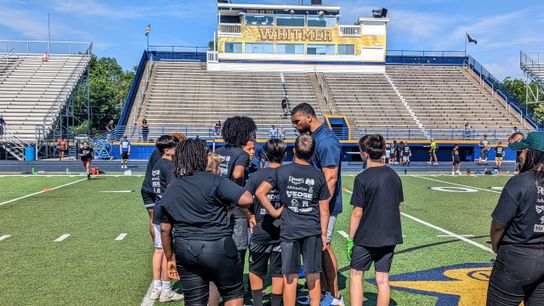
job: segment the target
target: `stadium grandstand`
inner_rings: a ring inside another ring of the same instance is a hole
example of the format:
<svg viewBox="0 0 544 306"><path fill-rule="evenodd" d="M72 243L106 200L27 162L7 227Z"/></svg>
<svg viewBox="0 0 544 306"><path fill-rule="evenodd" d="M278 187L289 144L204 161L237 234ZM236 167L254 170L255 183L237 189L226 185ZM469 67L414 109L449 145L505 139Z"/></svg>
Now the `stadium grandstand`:
<svg viewBox="0 0 544 306"><path fill-rule="evenodd" d="M135 81L119 123L118 137L125 132L134 142L142 139L139 124L145 118L149 123L151 140L170 130L182 130L189 134L213 138L213 124L236 114L252 116L259 125L258 138L266 138L271 126L283 128L288 139L296 136L288 120L282 116L281 99L288 97L291 105L306 102L313 106L343 140L349 141L371 132L382 133L389 139L402 139L424 143L432 139L451 141L461 139L476 141L486 134L492 136L493 141L505 140L515 126L523 131L537 128L536 118L529 117L522 103L505 88L500 88L495 78L473 58L464 52L423 52L386 50L387 25L390 19L379 16L357 19L355 25L339 25L340 7L317 5L265 5L218 3L218 26L213 49L205 52L181 47L150 47L144 52ZM471 131L467 138L464 125L470 126Z"/></svg>
<svg viewBox="0 0 544 306"><path fill-rule="evenodd" d="M536 103L544 103L544 52L525 52L521 51L520 54L520 67L526 77L526 98L527 104ZM530 86L531 82L537 86Z"/></svg>
<svg viewBox="0 0 544 306"><path fill-rule="evenodd" d="M1 146L5 151L21 161L24 157L24 148L30 146L39 148L48 139L58 137L55 132L67 133L66 124L71 120L62 120L63 113L68 113L71 108L72 96L78 84L88 78L88 69L91 52L91 43L44 41L0 41L0 112L7 124L4 137Z"/></svg>

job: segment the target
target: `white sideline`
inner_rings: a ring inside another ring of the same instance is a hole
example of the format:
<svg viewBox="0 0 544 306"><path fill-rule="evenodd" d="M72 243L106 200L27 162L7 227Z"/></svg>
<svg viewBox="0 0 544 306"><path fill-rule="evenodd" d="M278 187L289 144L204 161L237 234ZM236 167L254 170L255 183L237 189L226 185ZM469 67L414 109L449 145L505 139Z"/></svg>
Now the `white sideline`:
<svg viewBox="0 0 544 306"><path fill-rule="evenodd" d="M466 238L470 238L475 237L475 235L470 234L466 235L459 235ZM453 237L450 235L439 234L441 235L436 235L436 237L442 237L440 238L447 237Z"/></svg>
<svg viewBox="0 0 544 306"><path fill-rule="evenodd" d="M412 220L424 225L432 228L452 237L456 238L459 240L463 241L481 249L489 252L494 254L493 250L492 249L485 246L476 242L454 233L437 226L417 218L403 212L401 212L401 215ZM352 195L352 191L348 190L349 189L344 189L344 191ZM473 188L475 187L467 186L463 187ZM448 183L446 182L440 181L443 183ZM421 178L423 177L419 177L417 178Z"/></svg>
<svg viewBox="0 0 544 306"><path fill-rule="evenodd" d="M10 200L0 203L0 206L4 205L20 200L30 197L46 192L47 191L43 190L38 192L33 193L20 197ZM72 182L66 184L51 188L48 190L50 191L65 187L81 182L87 180L86 178L84 179L82 179Z"/></svg>
<svg viewBox="0 0 544 306"><path fill-rule="evenodd" d="M119 241L125 240L123 239L129 234L125 233L122 233L114 240Z"/></svg>
<svg viewBox="0 0 544 306"><path fill-rule="evenodd" d="M53 241L56 242L60 242L68 238L69 236L70 238L70 234L64 234L62 235Z"/></svg>
<svg viewBox="0 0 544 306"><path fill-rule="evenodd" d="M142 301L141 306L152 306L154 303L154 301L150 299L151 292L153 288L153 283L151 283L148 288L147 292Z"/></svg>
<svg viewBox="0 0 544 306"><path fill-rule="evenodd" d="M467 185L460 184L446 181L436 179L420 176L414 175L410 175L413 177L425 180L437 182L452 185L466 188L470 188L482 191L500 194L502 193L499 191L483 188L475 187Z"/></svg>
<svg viewBox="0 0 544 306"><path fill-rule="evenodd" d="M0 241L2 241L12 236L10 235L2 235L4 236L0 236Z"/></svg>

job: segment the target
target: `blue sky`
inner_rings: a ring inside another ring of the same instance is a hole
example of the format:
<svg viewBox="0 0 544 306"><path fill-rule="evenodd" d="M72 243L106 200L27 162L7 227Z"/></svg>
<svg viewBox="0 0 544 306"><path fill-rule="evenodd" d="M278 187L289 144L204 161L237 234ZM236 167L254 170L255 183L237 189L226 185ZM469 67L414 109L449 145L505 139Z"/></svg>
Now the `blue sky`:
<svg viewBox="0 0 544 306"><path fill-rule="evenodd" d="M27 40L47 40L47 12L51 14L52 40L93 41L95 55L115 57L126 70L137 63L146 44L144 32L147 23L152 24L151 44L164 45L206 46L215 29L216 1L208 0L188 0L184 1L154 0L143 1L137 0L45 0L41 1L19 0L0 0L0 39ZM522 77L519 67L519 51L544 50L544 0L511 1L481 0L476 1L458 0L324 0L324 4L342 6L342 24L352 24L358 16L369 16L373 8L388 7L390 20L388 42L388 49L431 50L464 50L464 34L466 30L478 39L478 46L470 45L469 52L500 79L507 76ZM253 3L296 4L298 0L233 0L237 3Z"/></svg>

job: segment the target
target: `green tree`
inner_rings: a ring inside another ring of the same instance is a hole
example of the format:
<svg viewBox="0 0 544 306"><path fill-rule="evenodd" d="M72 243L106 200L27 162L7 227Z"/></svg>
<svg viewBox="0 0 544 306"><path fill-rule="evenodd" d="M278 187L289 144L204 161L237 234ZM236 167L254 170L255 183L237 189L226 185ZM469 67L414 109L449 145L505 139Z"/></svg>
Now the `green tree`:
<svg viewBox="0 0 544 306"><path fill-rule="evenodd" d="M80 93L76 98L76 116L83 122L80 126L75 128L75 132L86 132L86 128L90 126L93 133L101 133L110 119L116 121L119 119L131 85L134 79L136 67L133 71L124 71L115 58L105 57L98 59L94 54L90 61L90 97L91 123L87 123L87 109L85 103L84 91L80 89Z"/></svg>
<svg viewBox="0 0 544 306"><path fill-rule="evenodd" d="M544 105L540 103L531 103L532 101L527 101L526 88L525 82L520 79L515 79L508 77L503 80L502 84L508 88L512 92L522 101L526 103L529 102L528 107L531 110L540 118L544 118ZM532 81L529 85L533 93L537 93L537 84Z"/></svg>

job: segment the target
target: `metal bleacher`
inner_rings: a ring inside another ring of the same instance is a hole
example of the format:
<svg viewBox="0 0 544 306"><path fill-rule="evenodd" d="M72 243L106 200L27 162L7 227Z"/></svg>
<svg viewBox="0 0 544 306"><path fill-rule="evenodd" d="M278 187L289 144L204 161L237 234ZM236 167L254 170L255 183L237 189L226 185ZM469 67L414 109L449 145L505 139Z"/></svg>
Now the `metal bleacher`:
<svg viewBox="0 0 544 306"><path fill-rule="evenodd" d="M259 137L266 137L271 126L285 129L287 133L292 133L290 120L282 117L281 101L286 93L289 97L291 105L306 102L315 106L319 117L322 117L308 77L304 74L284 74L285 88L283 86L281 73L243 72L227 72L207 71L204 64L200 62L159 61L146 63L152 66L145 96L140 105L132 109L128 122L129 127L135 127L142 119L146 118L150 126L150 137L154 138L163 132L175 129L180 126L200 127L200 131L194 132L200 136L209 136L209 130L217 120L222 121L229 117L237 115L245 115L254 118L259 128ZM126 132L133 139L137 141L140 137L139 128L130 129Z"/></svg>
<svg viewBox="0 0 544 306"><path fill-rule="evenodd" d="M0 66L0 110L8 126L9 132L29 145L36 142L36 127L51 126L54 122L59 112L77 84L81 76L87 68L90 57L82 55L60 56L53 55L49 56L47 61L43 61L41 55L20 55L14 54L9 57L8 64Z"/></svg>
<svg viewBox="0 0 544 306"><path fill-rule="evenodd" d="M280 103L285 94L289 97L291 106L304 102L312 104L322 119L325 114L345 115L351 125L353 138L368 133L382 133L390 139L426 140L431 139L468 139L465 132L460 132L467 123L473 131L470 139L476 139L484 134L495 134L497 139L505 140L514 127L524 130L533 130L535 126L523 118L523 114L475 71L465 57L457 57L455 63L441 64L423 63L397 64L387 62L385 74L343 73L244 72L236 71L207 71L205 63L197 61L169 60L148 61L146 65L147 76L140 81L138 91L142 98L130 108L125 132L134 140L141 140L139 124L145 117L150 125L150 138L155 138L163 133L181 129L195 136L213 136L211 130L216 121L223 121L228 117L236 115L246 115L254 118L259 128L258 137L266 137L269 129L273 125L286 131L287 139L295 136L289 118L283 118Z"/></svg>

